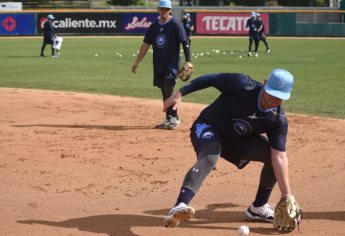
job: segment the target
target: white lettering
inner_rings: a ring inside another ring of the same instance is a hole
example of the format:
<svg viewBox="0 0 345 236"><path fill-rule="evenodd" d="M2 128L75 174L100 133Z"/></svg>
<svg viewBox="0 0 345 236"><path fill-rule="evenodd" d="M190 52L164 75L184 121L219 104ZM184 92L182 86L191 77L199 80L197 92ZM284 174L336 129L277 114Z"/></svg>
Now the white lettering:
<svg viewBox="0 0 345 236"><path fill-rule="evenodd" d="M246 21L251 17L235 16L206 16L202 18L202 22L205 22L205 29L208 31L223 31L225 32L230 31L236 32L245 30Z"/></svg>
<svg viewBox="0 0 345 236"><path fill-rule="evenodd" d="M127 24L128 25L124 28L127 30L132 30L138 28L148 28L152 23L153 22L149 22L145 16L140 22L139 19L139 18L135 16L134 18L133 16L132 22Z"/></svg>

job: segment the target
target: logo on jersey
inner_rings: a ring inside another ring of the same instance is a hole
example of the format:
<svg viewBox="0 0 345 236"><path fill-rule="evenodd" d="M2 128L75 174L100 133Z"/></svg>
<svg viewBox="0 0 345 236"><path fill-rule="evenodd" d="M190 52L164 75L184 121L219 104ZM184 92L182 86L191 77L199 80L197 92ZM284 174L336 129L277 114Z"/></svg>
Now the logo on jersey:
<svg viewBox="0 0 345 236"><path fill-rule="evenodd" d="M252 132L252 128L250 124L246 121L241 119L233 119L232 121L234 129L235 129L236 133L242 136L251 134Z"/></svg>
<svg viewBox="0 0 345 236"><path fill-rule="evenodd" d="M214 133L212 131L208 131L204 133L203 132L202 137L204 139L209 139L214 136Z"/></svg>
<svg viewBox="0 0 345 236"><path fill-rule="evenodd" d="M166 46L165 45L167 44L166 36L163 34L159 34L156 38L156 45L158 48L162 48Z"/></svg>

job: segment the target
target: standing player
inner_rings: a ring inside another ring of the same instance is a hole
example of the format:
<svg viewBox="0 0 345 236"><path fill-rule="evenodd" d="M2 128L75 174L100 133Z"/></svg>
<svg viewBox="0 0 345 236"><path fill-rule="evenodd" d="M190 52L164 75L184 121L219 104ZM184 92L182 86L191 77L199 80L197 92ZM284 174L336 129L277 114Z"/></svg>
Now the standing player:
<svg viewBox="0 0 345 236"><path fill-rule="evenodd" d="M161 89L163 98L163 102L172 95L175 86L180 63L180 44L182 44L185 56L185 60L190 62L190 53L187 35L180 22L171 15L171 0L160 0L158 6L159 18L151 24L146 33L138 55L132 67L132 72L135 73L140 63L146 54L151 44L153 48L153 54L154 80L153 84ZM156 128L163 129L176 129L180 123L180 118L178 117L177 110L171 108L167 108L165 120L160 124L156 126Z"/></svg>
<svg viewBox="0 0 345 236"><path fill-rule="evenodd" d="M53 47L54 39L57 35L56 36L55 30L53 24L53 20L56 18L52 15L50 13L47 17L47 21L44 24L44 29L43 27L44 35L43 44L42 44L40 56L43 57L45 56L44 53L45 48L47 44L50 44L51 46L51 56L54 57L58 57L58 55L55 55L54 51L55 51Z"/></svg>
<svg viewBox="0 0 345 236"><path fill-rule="evenodd" d="M259 31L261 30L261 26L259 21L256 18L256 14L255 12L251 12L251 18L248 19L246 23L246 29L249 29L249 44L248 55L250 58L252 51L252 45L254 40L255 46L255 51L254 49L255 55L255 57L258 57L259 38Z"/></svg>
<svg viewBox="0 0 345 236"><path fill-rule="evenodd" d="M217 74L210 74L198 77L181 88L165 101L164 108L171 107L177 107L183 96L196 91L210 87L214 87L222 93L214 102L204 109L192 125L190 137L198 160L187 173L184 179L176 204L165 218L165 227L176 227L180 221L188 221L194 214L196 210L188 205L200 188L206 177L214 168L220 156L242 170L251 160L264 163L261 173L258 190L254 201L245 212L247 219L273 222L274 212L268 205L268 201L275 183L278 182L282 200L292 197L289 183L288 168L288 161L286 151L286 141L288 130L288 122L281 105L283 101L289 99L293 84L293 77L288 71L281 69L274 69L263 84L252 79L247 75L235 73ZM263 136L264 132L268 137Z"/></svg>
<svg viewBox="0 0 345 236"><path fill-rule="evenodd" d="M194 30L194 25L190 17L190 14L188 13L187 12L184 16L182 21L183 25L184 28L187 34L189 41L189 45L191 45L191 39L192 33Z"/></svg>
<svg viewBox="0 0 345 236"><path fill-rule="evenodd" d="M264 23L261 17L260 18L260 13L256 13L257 19L260 23L261 27L261 30L259 32L259 40L262 40L264 42L266 49L266 53L269 53L270 51L267 41L265 31Z"/></svg>

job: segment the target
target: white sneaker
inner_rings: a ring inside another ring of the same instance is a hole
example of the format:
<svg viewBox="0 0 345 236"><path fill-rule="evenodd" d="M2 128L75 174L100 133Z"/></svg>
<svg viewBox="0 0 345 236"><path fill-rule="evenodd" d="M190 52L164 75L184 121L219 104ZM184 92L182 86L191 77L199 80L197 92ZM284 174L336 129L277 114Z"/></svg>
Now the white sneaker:
<svg viewBox="0 0 345 236"><path fill-rule="evenodd" d="M270 49L268 49L267 48L266 53L270 53Z"/></svg>
<svg viewBox="0 0 345 236"><path fill-rule="evenodd" d="M176 227L179 225L180 221L187 221L194 216L195 212L195 210L194 208L189 206L182 202L181 203L170 210L168 214L164 219L165 227Z"/></svg>
<svg viewBox="0 0 345 236"><path fill-rule="evenodd" d="M251 52L248 52L248 57L251 57Z"/></svg>
<svg viewBox="0 0 345 236"><path fill-rule="evenodd" d="M274 214L274 210L269 207L268 203L260 207L254 207L254 205L252 203L250 206L245 212L246 218L250 220L259 220L273 223Z"/></svg>

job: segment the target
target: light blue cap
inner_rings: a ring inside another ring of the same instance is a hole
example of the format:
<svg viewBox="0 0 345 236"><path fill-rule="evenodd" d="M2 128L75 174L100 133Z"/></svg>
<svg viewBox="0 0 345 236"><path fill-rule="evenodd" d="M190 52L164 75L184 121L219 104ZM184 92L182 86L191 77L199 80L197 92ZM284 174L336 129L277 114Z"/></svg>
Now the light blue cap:
<svg viewBox="0 0 345 236"><path fill-rule="evenodd" d="M167 8L171 9L172 7L171 1L169 0L160 0L158 6L158 7L163 8Z"/></svg>
<svg viewBox="0 0 345 236"><path fill-rule="evenodd" d="M256 13L255 12L251 12L251 16L254 17L256 17Z"/></svg>
<svg viewBox="0 0 345 236"><path fill-rule="evenodd" d="M293 85L294 81L293 75L289 72L283 69L274 69L270 74L268 77L266 84L264 88L266 92L272 96L276 97L283 100L287 100L290 98Z"/></svg>
<svg viewBox="0 0 345 236"><path fill-rule="evenodd" d="M46 17L49 19L54 20L56 18L51 14L50 14Z"/></svg>

